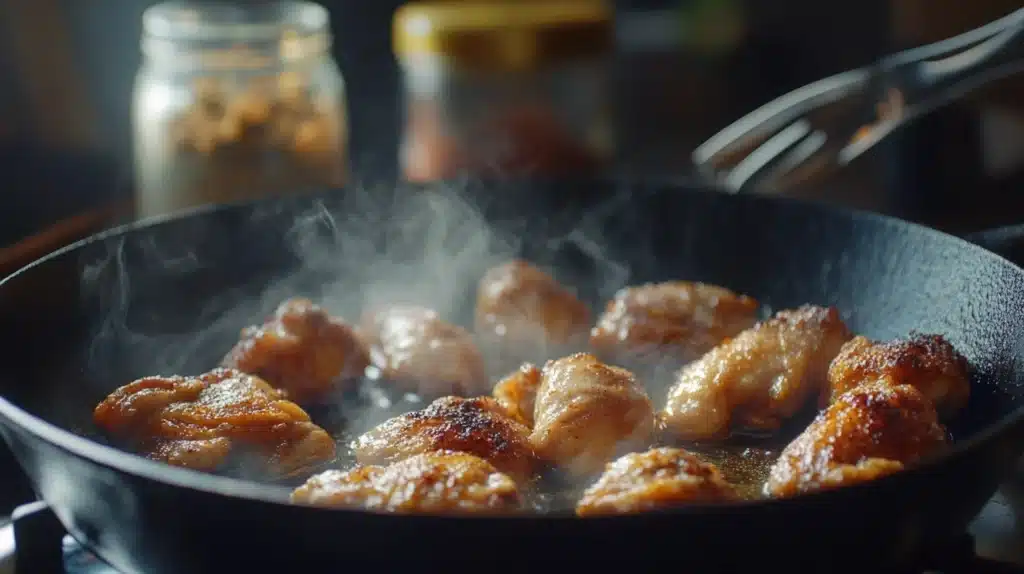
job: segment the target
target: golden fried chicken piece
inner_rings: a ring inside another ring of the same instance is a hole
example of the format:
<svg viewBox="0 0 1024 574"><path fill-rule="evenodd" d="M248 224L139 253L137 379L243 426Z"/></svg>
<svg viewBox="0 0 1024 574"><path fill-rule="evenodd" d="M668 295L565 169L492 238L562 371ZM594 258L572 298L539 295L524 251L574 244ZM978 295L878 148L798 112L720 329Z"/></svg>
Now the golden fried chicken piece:
<svg viewBox="0 0 1024 574"><path fill-rule="evenodd" d="M803 306L795 310L782 311L713 349L700 359L682 368L669 392L663 418L667 430L680 438L692 441L726 438L732 428L776 430L783 420L796 414L811 397L817 397L825 385L828 366L850 334L834 308Z"/></svg>
<svg viewBox="0 0 1024 574"><path fill-rule="evenodd" d="M174 465L205 471L220 470L231 462L252 463L273 475L289 475L333 459L336 445L330 435L312 422L306 412L297 405L283 398L283 393L257 377L233 369L219 368L196 377L147 377L118 388L95 408L94 423L114 439L130 444L142 455Z"/></svg>
<svg viewBox="0 0 1024 574"><path fill-rule="evenodd" d="M534 413L536 397L541 383L541 370L532 364L525 363L518 370L508 375L495 386L492 392L493 397L510 416L532 429L534 422Z"/></svg>
<svg viewBox="0 0 1024 574"><path fill-rule="evenodd" d="M434 401L425 408L389 419L357 438L351 445L360 464L387 464L419 454L445 450L473 454L488 461L501 471L520 481L532 479L537 459L528 441L529 429L509 416L495 400L489 397L470 398L444 397Z"/></svg>
<svg viewBox="0 0 1024 574"><path fill-rule="evenodd" d="M371 361L379 370L383 379L407 392L413 392L431 397L450 394L471 396L487 393L491 387L485 372L483 359L470 334L460 327L443 321L435 311L415 306L392 306L366 313L362 322L362 331L370 346Z"/></svg>
<svg viewBox="0 0 1024 574"><path fill-rule="evenodd" d="M502 354L515 361L546 360L552 351L585 344L591 324L591 310L568 289L559 283L550 275L530 263L520 260L514 260L489 270L481 279L478 285L475 315L475 330L482 339L498 346Z"/></svg>
<svg viewBox="0 0 1024 574"><path fill-rule="evenodd" d="M893 380L881 379L862 384L841 395L786 447L772 468L764 488L765 495L783 497L865 481L899 471L904 467L938 451L947 445L947 433L937 420L937 414L931 401L913 386L896 384Z"/></svg>
<svg viewBox="0 0 1024 574"><path fill-rule="evenodd" d="M655 448L642 453L630 453L609 464L599 479L585 491L576 508L577 516L589 516L636 513L676 507L688 504L730 501L738 498L737 492L723 477L717 467L682 449L676 448Z"/></svg>
<svg viewBox="0 0 1024 574"><path fill-rule="evenodd" d="M514 512L522 508L523 502L515 482L488 462L470 454L444 451L416 455L387 466L358 466L348 471L330 470L312 477L304 484L293 491L291 498L293 502L320 506L358 508L398 513L495 514Z"/></svg>
<svg viewBox="0 0 1024 574"><path fill-rule="evenodd" d="M575 475L584 475L600 472L609 460L632 449L646 447L654 433L654 413L650 400L633 374L624 369L604 364L591 354L579 353L567 357L547 362L542 370L541 383L536 398L534 414L534 426L530 441L538 455Z"/></svg>
<svg viewBox="0 0 1024 574"><path fill-rule="evenodd" d="M966 405L970 394L970 383L968 362L953 346L940 335L913 334L907 339L878 342L859 336L846 343L832 363L828 373L829 387L822 396L824 405L863 382L886 377L900 384L907 384L915 387L934 402L939 413L945 416L952 416Z"/></svg>
<svg viewBox="0 0 1024 574"><path fill-rule="evenodd" d="M696 359L723 341L753 326L757 319L758 302L752 298L737 294L723 287L695 282L671 281L657 284L647 284L621 289L609 303L591 331L590 343L595 352L606 360L627 363L668 360L675 363L685 363Z"/></svg>
<svg viewBox="0 0 1024 574"><path fill-rule="evenodd" d="M319 400L332 391L339 382L349 382L362 375L369 362L368 350L351 327L339 319L331 317L326 311L308 299L294 298L282 303L271 318L264 325L243 328L239 341L223 360L222 366L237 369L260 377L277 387L286 391L290 399L300 402Z"/></svg>

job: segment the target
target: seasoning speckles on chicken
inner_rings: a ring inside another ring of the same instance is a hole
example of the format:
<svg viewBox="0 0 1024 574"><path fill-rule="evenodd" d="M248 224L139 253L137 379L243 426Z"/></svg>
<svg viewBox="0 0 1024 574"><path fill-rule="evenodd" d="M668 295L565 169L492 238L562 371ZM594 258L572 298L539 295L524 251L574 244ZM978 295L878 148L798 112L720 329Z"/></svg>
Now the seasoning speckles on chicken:
<svg viewBox="0 0 1024 574"><path fill-rule="evenodd" d="M338 382L351 381L362 375L369 362L369 354L364 344L351 327L340 320L329 316L327 312L307 299L295 298L283 302L264 325L248 327L242 331L240 340L226 356L221 365L261 377L278 388L286 391L289 398L298 402L316 401L332 391Z"/></svg>
<svg viewBox="0 0 1024 574"><path fill-rule="evenodd" d="M528 440L529 429L509 416L495 400L489 397L471 398L445 397L436 400L425 408L390 419L360 436L351 445L360 464L387 464L419 454L443 450L469 453L488 461L501 471L518 480L530 480L534 472L536 459Z"/></svg>
<svg viewBox="0 0 1024 574"><path fill-rule="evenodd" d="M826 404L865 381L872 381L884 377L897 383L914 386L934 402L939 413L947 417L952 416L966 405L970 394L970 384L968 362L949 342L939 335L912 334L909 338L876 343L860 335L846 343L832 363L828 371L829 387L822 396Z"/></svg>
<svg viewBox="0 0 1024 574"><path fill-rule="evenodd" d="M451 452L432 452L413 456L385 467L379 466L359 466L348 471L332 470L315 475L292 493L292 502L321 506L357 508L398 513L491 514L515 512L521 509L523 502L515 482L488 462L470 454Z"/></svg>
<svg viewBox="0 0 1024 574"><path fill-rule="evenodd" d="M298 405L283 399L283 394L261 379L232 369L220 368L196 377L147 377L118 388L95 408L94 423L114 439L131 444L142 455L174 465L205 471L219 470L232 460L254 461L272 475L289 475L332 459L336 456L334 440L322 429L311 422L309 416Z"/></svg>
<svg viewBox="0 0 1024 574"><path fill-rule="evenodd" d="M475 330L481 338L497 347L500 355L512 361L542 361L549 358L553 352L566 351L574 346L576 351L585 344L591 325L591 310L569 290L536 266L521 260L514 260L490 269L481 279L478 285L475 315Z"/></svg>
<svg viewBox="0 0 1024 574"><path fill-rule="evenodd" d="M851 335L834 308L803 306L795 310L782 311L713 349L698 360L681 369L669 394L663 417L667 430L679 438L690 440L726 439L731 429L740 428L775 431L783 420L796 414L811 397L818 397L825 385L829 364Z"/></svg>
<svg viewBox="0 0 1024 574"><path fill-rule="evenodd" d="M542 370L540 387L537 394L534 413L534 427L530 439L538 455L575 475L584 475L600 472L606 462L623 453L648 444L654 432L654 415L650 400L633 374L624 369L604 364L591 354L579 353L564 358L547 362Z"/></svg>
<svg viewBox="0 0 1024 574"><path fill-rule="evenodd" d="M541 370L532 364L525 363L518 370L508 375L496 384L492 392L494 398L505 410L512 417L532 429L534 422L534 413L536 397L541 381Z"/></svg>
<svg viewBox="0 0 1024 574"><path fill-rule="evenodd" d="M608 304L591 332L590 345L602 359L630 364L653 360L665 360L680 364L696 359L723 341L754 325L757 319L758 302L752 298L737 294L723 287L695 282L673 281L630 287L620 290Z"/></svg>
<svg viewBox="0 0 1024 574"><path fill-rule="evenodd" d="M652 449L646 452L628 454L609 464L599 479L585 491L576 508L577 516L588 516L635 513L676 507L688 504L730 501L738 498L737 492L724 478L715 466L682 449L662 447Z"/></svg>
<svg viewBox="0 0 1024 574"><path fill-rule="evenodd" d="M447 395L471 396L487 393L491 387L485 372L483 359L470 334L462 328L442 320L435 311L415 306L393 306L366 313L363 318L361 330L370 346L371 363L380 371L381 378L405 391L432 397Z"/></svg>
<svg viewBox="0 0 1024 574"><path fill-rule="evenodd" d="M945 447L948 439L945 429L938 423L935 409L931 401L913 386L896 384L893 380L880 380L862 384L841 395L785 448L771 470L764 489L767 496L784 497L866 481L895 472Z"/></svg>

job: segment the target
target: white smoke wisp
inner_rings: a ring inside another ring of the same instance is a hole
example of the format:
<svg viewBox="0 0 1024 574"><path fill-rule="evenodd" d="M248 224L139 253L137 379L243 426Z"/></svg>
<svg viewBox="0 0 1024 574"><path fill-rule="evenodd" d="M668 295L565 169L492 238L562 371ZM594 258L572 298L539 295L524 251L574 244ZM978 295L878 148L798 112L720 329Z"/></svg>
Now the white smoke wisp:
<svg viewBox="0 0 1024 574"><path fill-rule="evenodd" d="M606 222L610 216L620 221L630 195L625 192L586 210L584 215L552 213L550 219L533 206L486 214L479 206L482 190L449 185L422 190L397 190L374 186L351 187L339 195L259 204L245 223L227 230L215 228L220 218L199 216L184 223L189 231L156 227L105 240L101 256L87 262L81 274L82 294L103 310L87 350L86 380L91 398L97 400L115 388L143 375L192 375L214 367L236 341L242 327L263 322L276 306L290 297L307 296L350 323L357 324L364 310L397 303L431 307L447 320L471 329L477 282L488 269L526 253L526 258L549 270L599 311L605 300L630 281L632 267L624 258L612 256ZM361 391L360 405L340 405L348 432L364 430L388 417L422 405L411 397L385 397L371 388ZM299 264L288 269L251 269L251 276L261 279L225 286L220 279L207 283L201 278L218 275L218 267L242 267L235 257L261 268L261 253L252 252L268 242L279 246ZM225 253L224 244L239 250ZM260 234L280 233L268 240ZM217 234L241 234L229 239ZM157 289L163 299L148 292Z"/></svg>

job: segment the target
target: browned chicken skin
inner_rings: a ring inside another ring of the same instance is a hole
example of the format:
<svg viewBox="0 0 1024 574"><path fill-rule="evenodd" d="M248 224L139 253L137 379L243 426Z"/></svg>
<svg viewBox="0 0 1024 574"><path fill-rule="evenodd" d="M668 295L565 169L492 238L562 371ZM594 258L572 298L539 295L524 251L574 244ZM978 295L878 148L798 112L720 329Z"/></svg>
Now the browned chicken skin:
<svg viewBox="0 0 1024 574"><path fill-rule="evenodd" d="M772 468L764 489L767 496L784 497L866 481L895 472L945 447L948 439L945 429L938 423L935 409L931 401L913 386L896 384L891 380L882 379L860 385L841 395L809 425L807 429L786 447Z"/></svg>
<svg viewBox="0 0 1024 574"><path fill-rule="evenodd" d="M651 402L636 378L627 370L602 363L592 354L580 353L547 362L542 371L541 383L536 397L533 431L529 439L539 456L578 476L600 472L606 462L618 455L649 443L654 430L654 416Z"/></svg>
<svg viewBox="0 0 1024 574"><path fill-rule="evenodd" d="M754 325L757 319L758 304L756 300L718 286L694 282L673 281L636 286L620 290L610 302L591 331L590 342L592 349L601 357L610 361L630 363L666 359L676 363L685 363L696 359L723 341Z"/></svg>
<svg viewBox="0 0 1024 574"><path fill-rule="evenodd" d="M734 428L776 430L783 420L796 414L811 397L817 397L825 386L828 367L850 334L834 308L803 306L795 310L782 311L713 349L701 358L680 370L669 394L663 417L666 429L677 437L690 440L725 439Z"/></svg>
<svg viewBox="0 0 1024 574"><path fill-rule="evenodd" d="M912 334L909 338L883 342L876 342L859 336L846 343L831 365L828 373L829 387L823 395L823 403L827 404L839 396L865 381L871 381L886 377L898 384L907 384L915 387L934 402L939 413L948 417L953 415L967 404L970 393L970 384L968 362L952 345L939 335Z"/></svg>
<svg viewBox="0 0 1024 574"><path fill-rule="evenodd" d="M500 354L514 361L544 361L552 352L585 345L591 323L591 310L569 290L536 266L521 260L514 260L493 268L482 277L478 285L475 315L475 330L481 338L499 347Z"/></svg>
<svg viewBox="0 0 1024 574"><path fill-rule="evenodd" d="M205 471L219 470L231 459L242 456L255 461L273 475L288 475L333 459L335 455L335 442L325 431L311 422L309 416L298 405L283 399L283 394L259 378L230 369L220 368L196 377L147 377L118 388L95 408L94 423L113 438L133 445L141 455L174 465Z"/></svg>
<svg viewBox="0 0 1024 574"><path fill-rule="evenodd" d="M532 364L525 363L518 370L510 374L495 385L492 394L495 399L511 417L521 422L529 428L533 428L536 397L541 381L541 370Z"/></svg>
<svg viewBox="0 0 1024 574"><path fill-rule="evenodd" d="M682 449L674 448L655 448L646 452L628 454L609 464L599 479L585 491L576 508L577 516L588 516L619 514L628 514L675 507L688 504L730 501L738 498L737 492L724 478L714 465L701 461L698 457Z"/></svg>
<svg viewBox="0 0 1024 574"><path fill-rule="evenodd" d="M422 410L409 413L390 419L360 436L351 445L360 464L387 464L419 454L443 450L469 453L488 461L501 471L520 481L530 479L534 472L536 459L528 440L529 429L507 415L504 409L491 397L471 398L445 397L436 400Z"/></svg>
<svg viewBox="0 0 1024 574"><path fill-rule="evenodd" d="M522 508L522 499L514 481L486 461L470 454L451 452L435 452L416 455L387 466L359 466L348 471L330 470L314 476L292 493L292 502L322 506L358 508L398 513L491 514L514 512Z"/></svg>
<svg viewBox="0 0 1024 574"><path fill-rule="evenodd" d="M413 392L428 396L454 395L471 396L487 393L491 387L485 372L483 359L470 334L462 328L442 320L435 311L415 306L392 306L365 314L361 326L363 334L370 345L371 362L380 370L382 378L408 392Z"/></svg>
<svg viewBox="0 0 1024 574"><path fill-rule="evenodd" d="M282 303L271 318L264 325L247 327L242 331L240 340L226 356L222 365L261 377L278 388L286 391L289 398L298 402L316 401L332 391L338 382L351 381L362 375L369 362L368 350L351 327L340 320L329 316L327 312L307 299L293 298Z"/></svg>

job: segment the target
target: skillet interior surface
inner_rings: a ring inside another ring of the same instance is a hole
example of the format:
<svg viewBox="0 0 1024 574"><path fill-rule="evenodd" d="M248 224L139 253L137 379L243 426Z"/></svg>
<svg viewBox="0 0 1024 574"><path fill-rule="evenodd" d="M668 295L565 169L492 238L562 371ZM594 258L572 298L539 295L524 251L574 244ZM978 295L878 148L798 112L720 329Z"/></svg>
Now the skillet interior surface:
<svg viewBox="0 0 1024 574"><path fill-rule="evenodd" d="M853 331L881 339L917 331L942 333L968 357L975 372L971 404L950 430L964 444L997 421L1016 415L1020 403L1024 346L1024 273L1010 263L962 241L923 228L868 214L852 214L811 204L758 197L728 196L684 185L622 184L604 180L539 182L457 186L354 189L315 196L211 209L107 234L66 249L0 284L0 314L9 325L10 344L18 347L0 371L0 391L7 401L46 421L93 439L91 408L113 388L143 375L198 373L215 364L236 339L239 329L264 317L285 297L305 294L350 319L366 304L397 300L430 305L459 323L468 324L476 281L488 266L518 254L553 270L596 309L622 285L679 278L714 283L751 295L773 310L809 303L837 306ZM202 474L188 479L202 486Z"/></svg>

